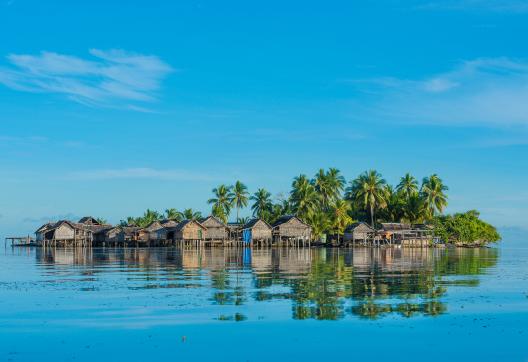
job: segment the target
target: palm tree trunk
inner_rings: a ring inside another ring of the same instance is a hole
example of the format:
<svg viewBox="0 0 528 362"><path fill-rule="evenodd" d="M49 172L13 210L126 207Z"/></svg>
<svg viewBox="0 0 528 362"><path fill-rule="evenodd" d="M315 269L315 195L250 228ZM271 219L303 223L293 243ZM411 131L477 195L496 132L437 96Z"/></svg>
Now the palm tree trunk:
<svg viewBox="0 0 528 362"><path fill-rule="evenodd" d="M374 229L374 209L372 204L371 203L370 208L371 221L371 225Z"/></svg>
<svg viewBox="0 0 528 362"><path fill-rule="evenodd" d="M236 208L237 212L236 211L237 218L236 216L236 221L238 224L239 216L239 207L237 206Z"/></svg>

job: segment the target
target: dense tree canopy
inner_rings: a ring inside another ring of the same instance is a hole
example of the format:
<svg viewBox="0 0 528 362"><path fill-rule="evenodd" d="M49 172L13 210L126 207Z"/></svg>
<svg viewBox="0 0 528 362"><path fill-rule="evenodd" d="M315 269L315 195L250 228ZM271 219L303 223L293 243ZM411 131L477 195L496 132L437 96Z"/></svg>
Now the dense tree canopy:
<svg viewBox="0 0 528 362"><path fill-rule="evenodd" d="M381 174L375 170L365 171L347 183L340 171L335 168L321 169L311 178L303 173L293 179L289 195L280 194L275 198L266 188L260 188L251 195L246 185L239 180L232 185L220 185L212 190L214 196L207 201L211 206L211 213L226 223L230 220L232 208L236 209L236 221L240 223L248 222L248 217L240 217L240 211L247 207L251 209L252 216L261 218L271 224L283 215L295 215L312 226L314 237L319 238L326 234L342 235L347 226L357 221L364 221L377 228L381 222L428 223L437 226L439 235L447 241L462 242L496 241L499 237L496 231L492 226L481 221L475 211L447 216L442 215L448 203L447 187L436 173L423 178L421 184L409 173L405 174L395 186L388 184ZM128 217L122 224L129 225L146 226L154 221L164 218L179 221L192 218L197 219L202 215L190 209L181 211L172 208L165 210L164 215L152 210L147 210L141 218Z"/></svg>

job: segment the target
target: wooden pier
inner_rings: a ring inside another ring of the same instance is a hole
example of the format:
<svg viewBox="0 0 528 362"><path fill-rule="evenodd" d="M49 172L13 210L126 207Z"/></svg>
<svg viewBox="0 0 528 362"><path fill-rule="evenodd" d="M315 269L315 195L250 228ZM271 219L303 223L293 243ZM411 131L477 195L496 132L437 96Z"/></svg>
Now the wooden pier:
<svg viewBox="0 0 528 362"><path fill-rule="evenodd" d="M36 246L36 244L33 239L31 239L29 235L28 236L22 237L6 237L5 239L5 243L6 247L10 242L10 247L21 247Z"/></svg>

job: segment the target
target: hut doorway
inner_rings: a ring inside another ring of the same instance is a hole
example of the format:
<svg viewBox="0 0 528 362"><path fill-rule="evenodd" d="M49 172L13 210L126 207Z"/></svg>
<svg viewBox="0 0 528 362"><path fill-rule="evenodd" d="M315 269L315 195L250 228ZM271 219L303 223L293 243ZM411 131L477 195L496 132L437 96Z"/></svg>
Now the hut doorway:
<svg viewBox="0 0 528 362"><path fill-rule="evenodd" d="M175 232L173 231L169 231L167 234L167 240L174 240Z"/></svg>

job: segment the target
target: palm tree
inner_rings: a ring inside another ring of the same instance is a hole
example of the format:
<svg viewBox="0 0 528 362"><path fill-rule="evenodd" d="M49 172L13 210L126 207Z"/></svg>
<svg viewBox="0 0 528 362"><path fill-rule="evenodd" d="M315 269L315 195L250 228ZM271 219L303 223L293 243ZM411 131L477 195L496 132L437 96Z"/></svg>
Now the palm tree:
<svg viewBox="0 0 528 362"><path fill-rule="evenodd" d="M434 174L429 177L425 177L422 182L421 193L424 203L428 219L434 217L436 213L442 213L444 209L447 205L447 197L444 192L448 190L448 187L444 185L441 179L435 174Z"/></svg>
<svg viewBox="0 0 528 362"><path fill-rule="evenodd" d="M343 234L346 227L354 221L349 215L350 209L351 211L351 206L349 202L345 200L339 199L341 200L337 200L330 210L330 217L332 225L333 230L337 235L337 240L339 244L339 235Z"/></svg>
<svg viewBox="0 0 528 362"><path fill-rule="evenodd" d="M161 215L159 212L148 209L147 209L144 214L140 219L140 224L137 226L145 227L152 223L153 222L161 219Z"/></svg>
<svg viewBox="0 0 528 362"><path fill-rule="evenodd" d="M228 217L226 213L224 208L217 204L213 204L212 209L212 215L221 220L222 222L227 223L228 221Z"/></svg>
<svg viewBox="0 0 528 362"><path fill-rule="evenodd" d="M272 208L271 193L261 187L257 192L250 197L250 200L255 201L251 207L252 211L253 211L253 215L263 219L267 219L270 213Z"/></svg>
<svg viewBox="0 0 528 362"><path fill-rule="evenodd" d="M180 221L182 220L182 213L177 211L175 208L165 209L165 218L169 220Z"/></svg>
<svg viewBox="0 0 528 362"><path fill-rule="evenodd" d="M96 220L99 224L103 225L107 224L107 220L103 218L96 218Z"/></svg>
<svg viewBox="0 0 528 362"><path fill-rule="evenodd" d="M138 226L140 223L140 219L142 218L137 218L129 216L129 217L126 218L126 220L122 220L121 224L125 224L121 226Z"/></svg>
<svg viewBox="0 0 528 362"><path fill-rule="evenodd" d="M250 220L250 218L248 217L241 217L237 219L237 223L240 224L244 225L248 223Z"/></svg>
<svg viewBox="0 0 528 362"><path fill-rule="evenodd" d="M390 185L385 185L386 206L383 210L383 219L388 222L400 222L403 217L404 217L405 213L406 202L408 201L403 194L399 192L395 192L393 187Z"/></svg>
<svg viewBox="0 0 528 362"><path fill-rule="evenodd" d="M365 172L353 181L347 190L347 199L359 202L362 207L369 210L371 221L371 226L374 227L375 219L375 212L376 208L380 208L386 206L386 193L385 186L386 182L378 172L374 170L370 170Z"/></svg>
<svg viewBox="0 0 528 362"><path fill-rule="evenodd" d="M186 208L188 209L184 209L180 214L185 220L197 220L202 218L202 216L201 212L197 211L195 211L191 208Z"/></svg>
<svg viewBox="0 0 528 362"><path fill-rule="evenodd" d="M316 210L318 202L318 194L314 186L308 179L305 175L301 175L293 179L292 188L290 194L290 198L293 210L296 215L302 219L307 219L311 213L312 213Z"/></svg>
<svg viewBox="0 0 528 362"><path fill-rule="evenodd" d="M208 200L208 203L213 205L212 207L214 212L218 214L222 214L226 221L229 217L230 211L233 204L230 196L231 191L231 187L222 184L212 190L215 197Z"/></svg>
<svg viewBox="0 0 528 362"><path fill-rule="evenodd" d="M239 210L242 208L247 206L249 193L248 194L247 188L241 181L237 181L233 187L229 195L230 200L232 205L236 206L236 219L239 220Z"/></svg>
<svg viewBox="0 0 528 362"><path fill-rule="evenodd" d="M413 224L421 221L427 216L426 214L424 202L423 198L420 195L416 194L407 199L404 208L404 217L409 223Z"/></svg>
<svg viewBox="0 0 528 362"><path fill-rule="evenodd" d="M407 199L408 199L412 196L418 193L418 182L415 177L410 174L411 173L406 173L402 178L401 176L400 182L397 186L397 192L401 194Z"/></svg>
<svg viewBox="0 0 528 362"><path fill-rule="evenodd" d="M340 199L346 184L345 178L341 175L339 170L336 168L329 168L327 175L327 179L329 190L330 197L330 201L334 202Z"/></svg>
<svg viewBox="0 0 528 362"><path fill-rule="evenodd" d="M330 220L328 216L324 211L320 210L316 210L309 215L304 221L308 223L312 228L312 237L320 239L331 227Z"/></svg>

